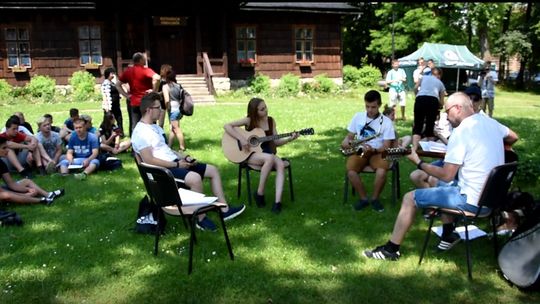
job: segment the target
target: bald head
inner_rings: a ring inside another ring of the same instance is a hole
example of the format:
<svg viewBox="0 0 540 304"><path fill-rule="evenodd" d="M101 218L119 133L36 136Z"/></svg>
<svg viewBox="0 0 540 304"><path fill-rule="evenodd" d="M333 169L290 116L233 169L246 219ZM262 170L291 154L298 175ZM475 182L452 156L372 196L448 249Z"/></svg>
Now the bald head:
<svg viewBox="0 0 540 304"><path fill-rule="evenodd" d="M457 127L464 119L474 114L475 114L473 106L471 100L467 94L460 92L456 92L449 97L445 103L445 110L448 116L448 120L449 120L453 127Z"/></svg>

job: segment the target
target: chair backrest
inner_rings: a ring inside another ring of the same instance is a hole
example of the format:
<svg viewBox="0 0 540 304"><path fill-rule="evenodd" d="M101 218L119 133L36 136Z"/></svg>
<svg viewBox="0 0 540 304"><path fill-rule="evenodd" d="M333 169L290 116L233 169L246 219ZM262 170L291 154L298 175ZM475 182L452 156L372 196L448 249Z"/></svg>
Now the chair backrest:
<svg viewBox="0 0 540 304"><path fill-rule="evenodd" d="M179 206L182 204L175 179L170 170L165 168L148 164L142 162L139 167L141 176L145 182L149 194L153 200L158 206L162 207L174 205Z"/></svg>
<svg viewBox="0 0 540 304"><path fill-rule="evenodd" d="M503 206L505 201L514 176L517 170L517 162L511 162L493 168L489 175L479 200L478 206L485 206L493 209L497 209Z"/></svg>

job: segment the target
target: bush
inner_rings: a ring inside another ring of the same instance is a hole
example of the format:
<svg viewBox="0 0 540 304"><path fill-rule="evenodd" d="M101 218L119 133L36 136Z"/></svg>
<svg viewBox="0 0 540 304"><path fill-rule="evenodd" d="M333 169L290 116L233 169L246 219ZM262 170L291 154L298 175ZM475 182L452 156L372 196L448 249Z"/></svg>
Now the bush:
<svg viewBox="0 0 540 304"><path fill-rule="evenodd" d="M300 80L299 76L294 75L290 73L283 75L280 79L279 86L278 84L277 92L278 96L283 97L293 96L297 96L300 91Z"/></svg>
<svg viewBox="0 0 540 304"><path fill-rule="evenodd" d="M313 84L313 88L316 93L331 93L335 92L337 87L336 83L325 74L323 74L315 76L315 83Z"/></svg>
<svg viewBox="0 0 540 304"><path fill-rule="evenodd" d="M12 88L10 84L4 79L0 79L0 99L4 100L9 98L11 96Z"/></svg>
<svg viewBox="0 0 540 304"><path fill-rule="evenodd" d="M251 92L257 94L265 95L269 93L270 89L270 77L263 74L257 73L256 76L249 81L249 87Z"/></svg>
<svg viewBox="0 0 540 304"><path fill-rule="evenodd" d="M360 78L359 84L362 86L367 87L372 87L376 86L378 81L382 79L382 75L379 69L371 65L367 65L359 69L358 71Z"/></svg>
<svg viewBox="0 0 540 304"><path fill-rule="evenodd" d="M26 88L21 92L24 96L26 92L33 97L42 98L46 100L50 100L54 97L56 81L48 76L40 75L35 75L26 86Z"/></svg>
<svg viewBox="0 0 540 304"><path fill-rule="evenodd" d="M352 88L358 88L360 85L360 81L361 77L358 68L355 67L350 65L345 65L343 68L343 81L345 86Z"/></svg>
<svg viewBox="0 0 540 304"><path fill-rule="evenodd" d="M95 98L94 85L95 87L95 77L91 74L86 71L77 71L72 74L72 76L69 80L69 84L71 85L73 91L72 95L75 102L80 102L93 101Z"/></svg>
<svg viewBox="0 0 540 304"><path fill-rule="evenodd" d="M309 82L304 82L302 85L302 92L306 94L310 94L314 92L314 87L313 83Z"/></svg>

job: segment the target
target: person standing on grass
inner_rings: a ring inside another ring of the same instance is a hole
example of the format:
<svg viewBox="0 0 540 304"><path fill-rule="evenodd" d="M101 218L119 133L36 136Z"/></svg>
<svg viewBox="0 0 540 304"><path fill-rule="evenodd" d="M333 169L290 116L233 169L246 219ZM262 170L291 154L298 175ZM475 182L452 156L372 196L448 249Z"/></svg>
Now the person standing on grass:
<svg viewBox="0 0 540 304"><path fill-rule="evenodd" d="M282 195L285 176L286 161L277 156L277 146L281 146L290 142L299 137L298 133L294 132L290 137L265 142L261 144L262 152L255 152L251 154L247 160L248 165L261 167L261 171L258 188L253 195L258 207L261 208L266 205L264 194L266 181L273 168L276 172L275 187L275 202L272 208L272 212L279 214L282 209L281 199ZM256 128L264 130L266 136L277 135L276 123L274 119L268 115L268 110L266 104L263 99L257 98L252 98L249 102L247 108L247 116L239 120L234 121L224 125L225 132L237 139L243 148L249 151L250 146L245 137L234 129L234 127L245 127L248 132Z"/></svg>
<svg viewBox="0 0 540 304"><path fill-rule="evenodd" d="M404 195L401 207L394 225L393 233L387 243L370 250L366 250L362 253L366 258L385 260L398 260L401 255L399 250L407 232L414 222L416 210L432 206L462 210L467 212L484 214L490 211L486 208L478 209L478 200L485 183L492 169L504 163L504 143L510 144L518 140L507 128L501 125L494 120L474 112L471 100L466 94L459 92L451 95L445 104L445 111L448 115L448 119L454 128L452 135L449 140L443 167L422 162L414 149L407 157L421 170L445 182L451 182L451 184L428 188L413 190ZM437 247L443 250L449 250L461 239L454 231L455 227L451 216L442 216L443 230L441 240Z"/></svg>
<svg viewBox="0 0 540 304"><path fill-rule="evenodd" d="M64 189L60 189L50 192L44 190L31 180L26 178L18 181L14 181L10 174L8 169L4 162L0 161L0 175L6 186L0 186L0 202L4 203L8 202L20 204L36 204L41 203L50 206L54 201L57 198L64 194ZM7 140L0 136L0 157L6 157L9 149L7 146Z"/></svg>
<svg viewBox="0 0 540 304"><path fill-rule="evenodd" d="M199 162L187 155L187 156L172 150L165 141L164 132L162 128L156 124L161 114L164 110L161 106L159 93L152 92L145 95L141 100L140 108L142 115L141 119L133 130L132 143L133 150L139 155L143 162L153 165L163 167L169 169L174 177L184 180L186 185L193 191L203 193L203 179L209 177L213 194L217 197L220 203L227 204L222 186L221 178L218 170L215 166ZM223 208L222 216L225 221L232 219L241 214L245 209L245 205L234 207L228 205ZM218 227L204 214L200 214L196 226L198 229L205 230L216 231Z"/></svg>
<svg viewBox="0 0 540 304"><path fill-rule="evenodd" d="M82 173L77 173L73 176L77 179L84 180L90 174L96 170L99 167L100 163L97 157L99 153L99 145L98 138L93 134L88 132L85 121L81 119L74 120L75 135L71 136L67 148L66 158L60 162L60 172L64 175L68 174L69 171L68 166L72 164L75 165L81 165L84 170Z"/></svg>
<svg viewBox="0 0 540 304"><path fill-rule="evenodd" d="M406 120L405 116L406 96L404 82L406 82L406 75L404 70L399 67L399 61L396 59L392 59L392 68L387 74L386 79L386 83L389 87L389 99L388 106L392 107L398 104L400 105L401 113L401 119Z"/></svg>
<svg viewBox="0 0 540 304"><path fill-rule="evenodd" d="M104 72L104 80L101 85L102 101L102 108L106 114L108 111L113 113L119 129L120 135L123 136L123 118L121 109L120 104L120 94L115 84L116 82L116 72L114 68L107 68Z"/></svg>
<svg viewBox="0 0 540 304"><path fill-rule="evenodd" d="M493 117L494 104L495 90L495 86L498 81L498 76L496 71L491 68L491 61L486 61L484 71L480 75L478 79L478 84L480 84L482 95L483 102L482 105L482 109L485 113L487 107L489 117Z"/></svg>
<svg viewBox="0 0 540 304"><path fill-rule="evenodd" d="M354 115L347 129L348 133L343 140L341 144L342 148L347 149L352 147L351 144L356 140L365 140L372 137L363 144L361 151L361 155L354 154L348 157L346 167L348 178L351 184L359 195L360 199L354 206L355 210L359 211L367 207L370 203L365 187L359 173L368 165L375 170L375 176L373 193L371 197L371 204L373 209L379 212L384 212L384 207L378 199L384 187L387 171L390 165L389 162L382 158L381 152L391 147L396 137L392 121L381 113L380 114L379 109L382 105L380 93L374 90L369 90L364 97L365 112L359 112Z"/></svg>
<svg viewBox="0 0 540 304"><path fill-rule="evenodd" d="M172 147L174 142L175 136L178 140L179 144L179 148L181 151L185 151L184 135L180 126L180 121L183 115L180 110L180 108L183 96L183 89L180 85L176 83L176 75L172 69L165 75L165 83L162 88L163 92L163 99L164 99L167 111L169 114L169 119L171 128L171 132L169 134L168 143L169 147Z"/></svg>
<svg viewBox="0 0 540 304"><path fill-rule="evenodd" d="M130 114L129 116L130 122L130 136L132 133L133 129L141 118L141 113L140 108L141 98L147 93L152 91L157 92L161 78L159 74L155 73L152 69L147 66L147 58L145 54L138 52L133 55L133 66L126 69L118 79L116 83L116 87L119 93L129 100L129 106L128 110ZM129 95L125 90L123 86L124 83L129 83Z"/></svg>

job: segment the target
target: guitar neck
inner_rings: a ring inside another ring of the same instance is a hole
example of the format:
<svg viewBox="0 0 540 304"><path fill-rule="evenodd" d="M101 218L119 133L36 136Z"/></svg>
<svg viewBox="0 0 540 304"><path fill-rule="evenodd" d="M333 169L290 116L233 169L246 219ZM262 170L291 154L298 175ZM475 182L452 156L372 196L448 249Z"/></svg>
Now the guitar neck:
<svg viewBox="0 0 540 304"><path fill-rule="evenodd" d="M288 132L290 133L286 133L280 134L267 136L261 137L258 138L258 142L262 143L265 142L274 140L286 137L292 136L293 132Z"/></svg>

